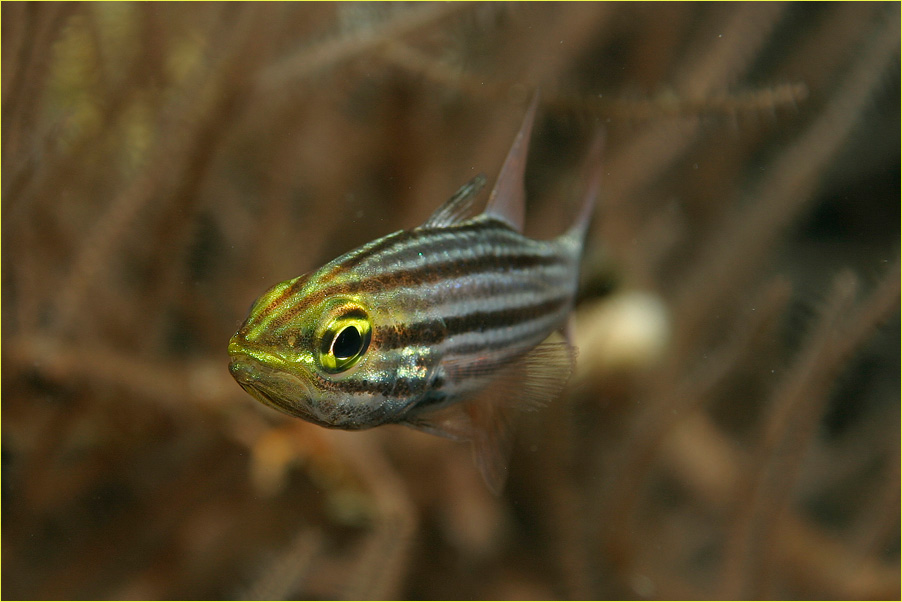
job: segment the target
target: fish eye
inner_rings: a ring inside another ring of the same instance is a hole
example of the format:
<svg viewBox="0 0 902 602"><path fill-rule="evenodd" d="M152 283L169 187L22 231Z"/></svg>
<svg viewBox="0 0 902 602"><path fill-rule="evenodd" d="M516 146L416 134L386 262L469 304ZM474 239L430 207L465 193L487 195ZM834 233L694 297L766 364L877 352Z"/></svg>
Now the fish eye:
<svg viewBox="0 0 902 602"><path fill-rule="evenodd" d="M371 324L368 316L361 309L355 309L334 318L328 323L322 336L318 357L320 364L325 371L331 373L340 373L354 366L365 354L369 346L371 338Z"/></svg>
<svg viewBox="0 0 902 602"><path fill-rule="evenodd" d="M355 326L351 325L343 329L334 340L332 346L332 352L336 359L341 360L348 359L362 352L363 338L358 330Z"/></svg>

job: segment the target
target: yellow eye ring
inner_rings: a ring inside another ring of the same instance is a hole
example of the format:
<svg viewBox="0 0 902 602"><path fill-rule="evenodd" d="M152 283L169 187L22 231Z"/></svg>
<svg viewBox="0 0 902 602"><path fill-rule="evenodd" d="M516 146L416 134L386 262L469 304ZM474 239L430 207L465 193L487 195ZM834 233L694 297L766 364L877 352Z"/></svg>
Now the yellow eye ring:
<svg viewBox="0 0 902 602"><path fill-rule="evenodd" d="M319 363L326 372L335 374L348 370L358 362L364 355L370 344L372 327L369 318L362 309L355 308L330 321L324 330L319 348Z"/></svg>

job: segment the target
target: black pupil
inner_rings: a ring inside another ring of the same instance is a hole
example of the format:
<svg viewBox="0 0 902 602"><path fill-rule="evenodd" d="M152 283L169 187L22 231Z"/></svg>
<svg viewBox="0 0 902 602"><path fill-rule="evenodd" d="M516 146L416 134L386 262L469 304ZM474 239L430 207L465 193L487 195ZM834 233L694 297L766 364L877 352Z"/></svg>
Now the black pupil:
<svg viewBox="0 0 902 602"><path fill-rule="evenodd" d="M360 333L356 327L350 326L340 332L334 341L332 348L332 352L337 359L346 359L355 356L360 352L362 343L362 338Z"/></svg>

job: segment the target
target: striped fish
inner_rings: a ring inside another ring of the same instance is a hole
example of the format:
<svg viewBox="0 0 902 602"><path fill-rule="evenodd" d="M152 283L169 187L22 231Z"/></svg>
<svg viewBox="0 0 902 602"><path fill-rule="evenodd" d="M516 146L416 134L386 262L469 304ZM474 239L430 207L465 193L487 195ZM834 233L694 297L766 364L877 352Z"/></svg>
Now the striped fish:
<svg viewBox="0 0 902 602"><path fill-rule="evenodd" d="M354 430L395 423L472 443L476 462L490 488L497 493L503 485L510 442L512 410L538 407L557 396L569 377L576 352L565 340L546 341L554 331L563 330L573 303L585 231L599 186L600 135L592 148L593 170L579 217L571 228L553 241L538 241L523 236L525 160L539 96L535 96L482 214L468 219L469 210L486 177L479 175L459 190L420 227L390 234L335 259L315 272L277 284L260 297L229 344L230 372L243 389L267 406L325 427Z"/></svg>

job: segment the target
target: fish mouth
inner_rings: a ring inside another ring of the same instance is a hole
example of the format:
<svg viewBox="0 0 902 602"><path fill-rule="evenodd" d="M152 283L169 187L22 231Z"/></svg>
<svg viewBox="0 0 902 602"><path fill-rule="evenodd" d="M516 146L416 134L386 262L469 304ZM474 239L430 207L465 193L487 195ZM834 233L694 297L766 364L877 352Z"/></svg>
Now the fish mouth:
<svg viewBox="0 0 902 602"><path fill-rule="evenodd" d="M229 365L229 372L243 390L263 404L279 411L322 426L329 426L308 409L311 397L306 385L302 379L277 368L273 368L247 354L241 353L232 353Z"/></svg>

